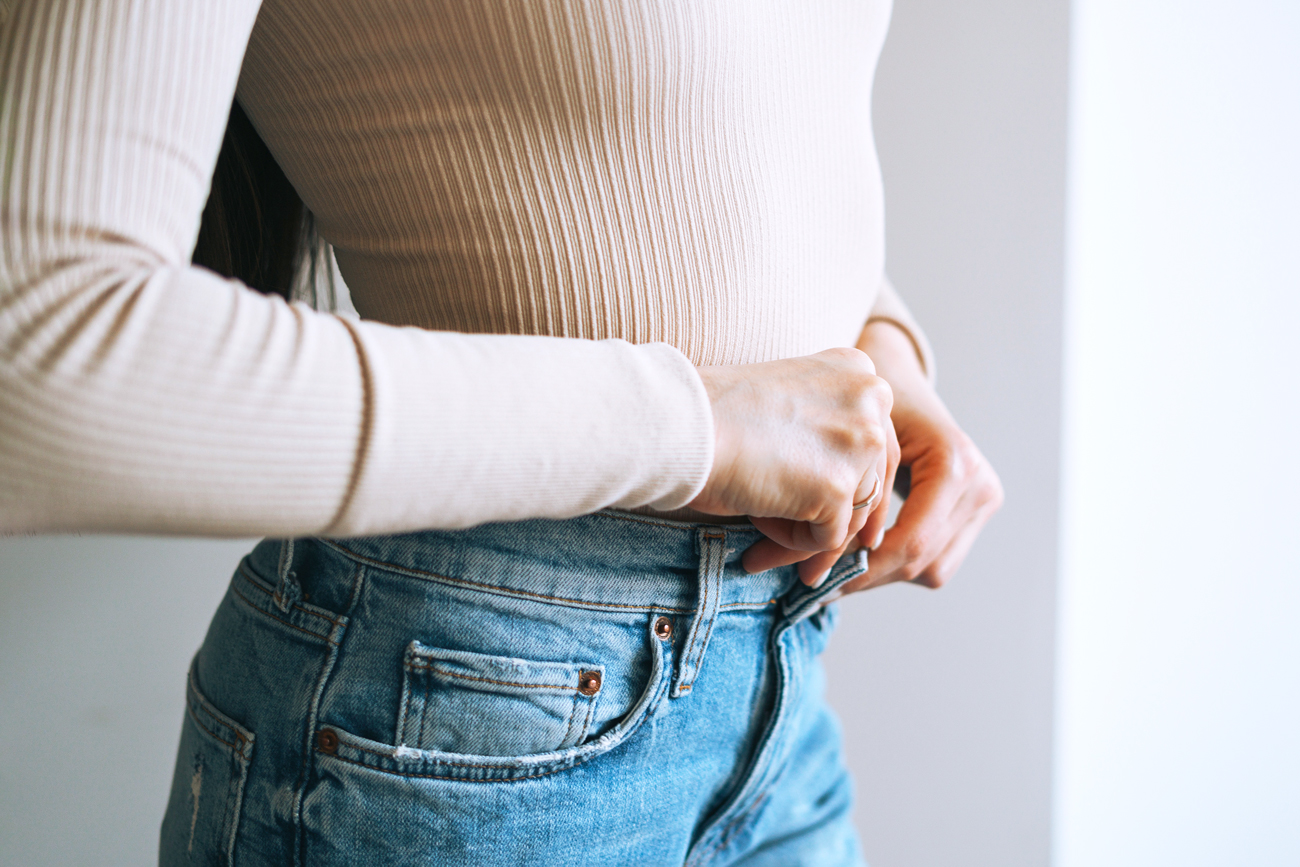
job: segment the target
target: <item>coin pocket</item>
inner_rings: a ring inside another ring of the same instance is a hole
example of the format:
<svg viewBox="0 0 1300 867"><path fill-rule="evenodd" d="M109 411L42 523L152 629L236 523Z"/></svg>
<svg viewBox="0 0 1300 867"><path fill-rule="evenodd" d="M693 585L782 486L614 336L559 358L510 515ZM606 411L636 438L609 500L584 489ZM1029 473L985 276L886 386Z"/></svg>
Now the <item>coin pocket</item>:
<svg viewBox="0 0 1300 867"><path fill-rule="evenodd" d="M411 641L403 657L403 688L395 739L397 745L422 750L482 756L519 756L553 752L577 746L586 740L600 695L605 671L600 664L539 661L438 648Z"/></svg>

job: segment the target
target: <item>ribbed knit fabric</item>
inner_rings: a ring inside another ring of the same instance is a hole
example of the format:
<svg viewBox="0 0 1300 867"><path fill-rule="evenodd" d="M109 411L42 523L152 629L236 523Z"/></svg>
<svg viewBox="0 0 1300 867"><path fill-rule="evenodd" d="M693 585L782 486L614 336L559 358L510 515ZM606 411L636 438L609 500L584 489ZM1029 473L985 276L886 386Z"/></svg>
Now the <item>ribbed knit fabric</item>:
<svg viewBox="0 0 1300 867"><path fill-rule="evenodd" d="M922 338L893 292L882 293L882 199L868 116L872 72L889 14L884 0L607 0L474 0L312 0L248 0L10 0L0 41L0 531L115 530L213 534L369 533L589 512L605 506L675 509L690 501L706 480L714 443L710 410L694 365L762 361L852 343L871 311ZM285 304L188 264L236 81L241 101L335 249L362 323Z"/></svg>

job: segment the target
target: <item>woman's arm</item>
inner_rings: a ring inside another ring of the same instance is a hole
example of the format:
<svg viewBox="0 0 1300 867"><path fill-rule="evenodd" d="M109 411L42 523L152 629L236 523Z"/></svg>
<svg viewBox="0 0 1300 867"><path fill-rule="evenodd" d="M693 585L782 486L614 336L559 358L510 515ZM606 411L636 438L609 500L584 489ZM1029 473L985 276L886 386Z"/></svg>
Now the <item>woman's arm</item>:
<svg viewBox="0 0 1300 867"><path fill-rule="evenodd" d="M911 344L916 359L925 378L932 386L935 382L936 374L934 357L928 339L908 308L894 288L890 279L886 275L882 281L876 298L867 320L868 324L878 322L891 324L902 332Z"/></svg>
<svg viewBox="0 0 1300 867"><path fill-rule="evenodd" d="M188 264L247 40L258 10L258 0L17 0L0 32L0 145L4 146L0 195L0 532L80 530L230 535L364 534L587 513L605 506L675 508L691 502L720 512L788 519L784 540L815 550L836 549L866 518L851 508L872 470L887 462L878 442L888 423L888 390L859 352L844 349L807 359L698 372L679 351L663 344L452 334L350 321L284 303Z"/></svg>
<svg viewBox="0 0 1300 867"><path fill-rule="evenodd" d="M0 200L0 531L115 530L219 535L384 532L533 516L568 516L610 505L680 507L701 490L711 465L713 434L707 394L686 357L666 346L535 338L452 335L352 322L289 305L187 265L247 40L258 10L257 0L169 3L162 0L18 0L0 32L0 138L4 171Z"/></svg>

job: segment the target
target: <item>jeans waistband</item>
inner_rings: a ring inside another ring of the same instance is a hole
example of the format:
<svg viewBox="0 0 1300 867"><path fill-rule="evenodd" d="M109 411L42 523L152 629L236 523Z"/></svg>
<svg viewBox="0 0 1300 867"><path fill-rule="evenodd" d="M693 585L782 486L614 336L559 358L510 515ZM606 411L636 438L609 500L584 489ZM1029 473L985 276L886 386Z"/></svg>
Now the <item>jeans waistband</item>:
<svg viewBox="0 0 1300 867"><path fill-rule="evenodd" d="M865 570L865 551L842 559L822 586L813 591L799 583L794 566L750 575L740 563L741 554L762 536L751 524L724 525L691 523L608 510L564 520L532 520L482 525L467 529L314 541L356 565L463 588L570 606L688 613L695 612L700 601L702 560L712 560L709 571L717 574L715 606L718 610L762 608L784 599L785 614L817 604L850 578ZM308 547L267 540L250 553L250 561L262 576L280 575L281 588L291 585L295 559L308 555Z"/></svg>

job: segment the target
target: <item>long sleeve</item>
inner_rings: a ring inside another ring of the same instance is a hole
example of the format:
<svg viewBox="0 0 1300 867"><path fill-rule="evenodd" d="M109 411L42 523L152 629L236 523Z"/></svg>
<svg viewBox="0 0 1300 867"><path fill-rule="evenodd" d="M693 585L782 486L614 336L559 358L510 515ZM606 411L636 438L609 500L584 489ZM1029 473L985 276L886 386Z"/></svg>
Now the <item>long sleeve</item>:
<svg viewBox="0 0 1300 867"><path fill-rule="evenodd" d="M883 279L867 321L885 321L900 329L910 340L928 380L933 384L936 376L935 362L931 346L923 331L887 277Z"/></svg>
<svg viewBox="0 0 1300 867"><path fill-rule="evenodd" d="M389 532L530 517L566 517L608 506L674 508L689 502L703 485L712 460L713 431L707 397L690 361L671 346L540 337L465 335L350 321L265 296L188 264L246 44L258 11L257 0L15 0L0 34L0 532L87 530L221 535Z"/></svg>

